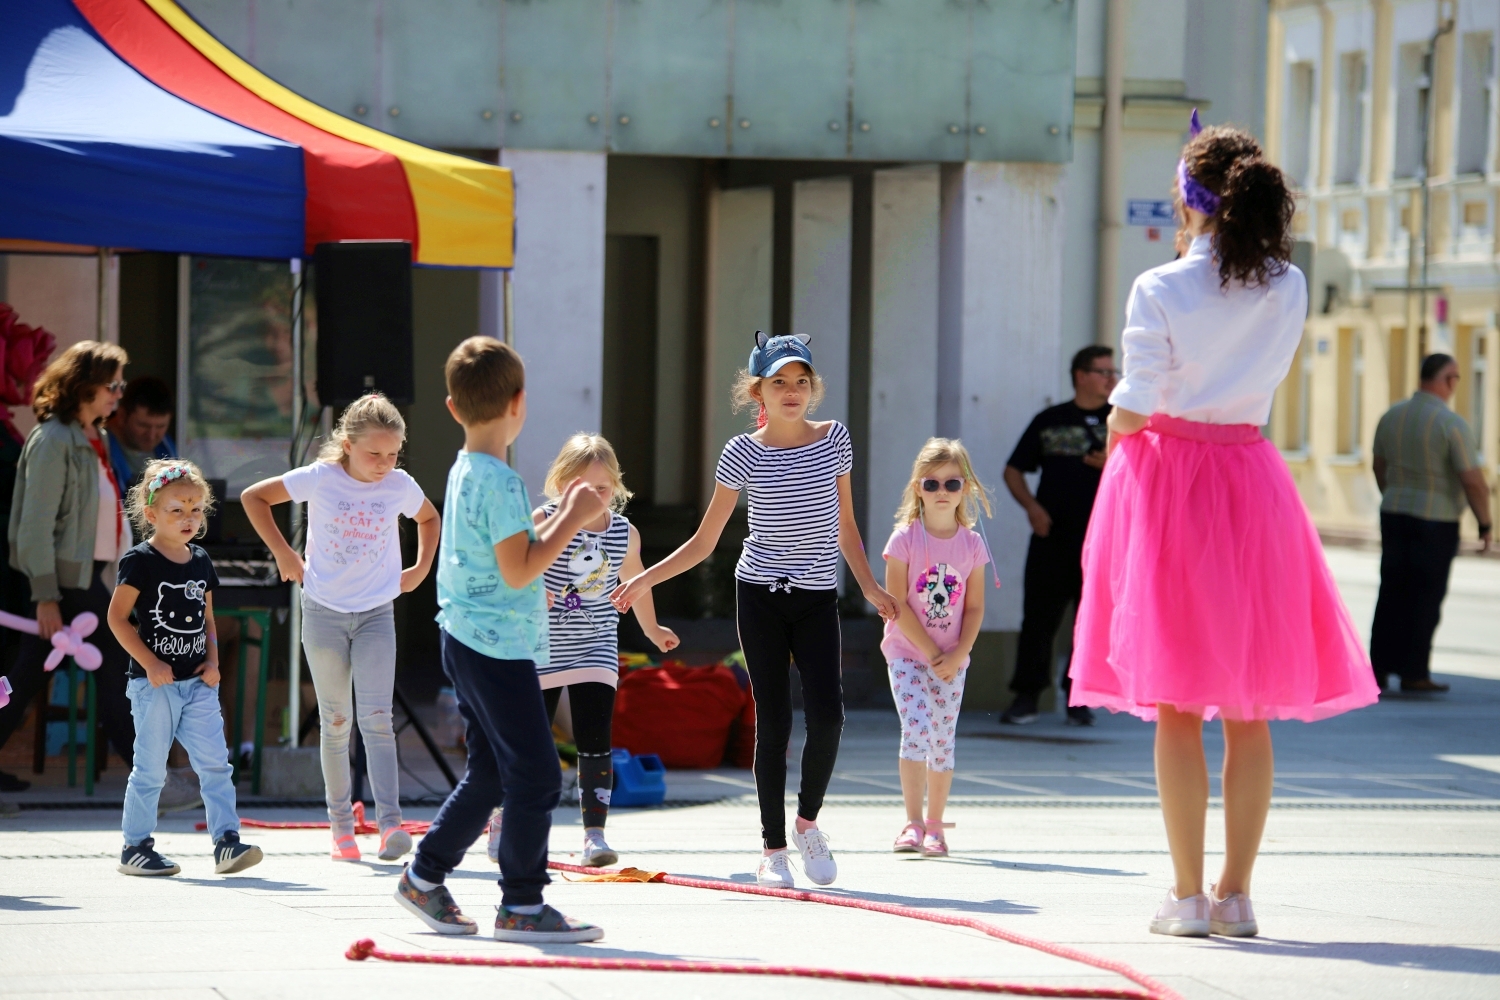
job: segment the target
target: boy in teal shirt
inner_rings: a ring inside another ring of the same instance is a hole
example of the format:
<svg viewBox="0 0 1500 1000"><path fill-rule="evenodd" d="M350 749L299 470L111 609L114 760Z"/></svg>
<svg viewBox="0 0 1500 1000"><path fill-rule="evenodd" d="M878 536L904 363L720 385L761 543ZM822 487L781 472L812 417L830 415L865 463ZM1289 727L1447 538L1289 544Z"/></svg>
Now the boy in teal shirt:
<svg viewBox="0 0 1500 1000"><path fill-rule="evenodd" d="M504 805L505 819L499 842L502 896L494 930L495 939L541 943L593 941L603 937L603 929L564 916L543 902L551 815L559 800L561 772L534 664L549 659L546 599L539 579L581 527L604 512L602 500L580 480L568 487L557 515L535 529L524 483L503 459L525 423L524 365L514 350L496 339L473 336L454 349L445 366L449 411L465 430L465 443L448 477L437 577L443 668L455 690L467 730L467 773L444 803L397 888L396 899L439 934L476 934L477 923L462 913L443 883L487 826L493 808Z"/></svg>

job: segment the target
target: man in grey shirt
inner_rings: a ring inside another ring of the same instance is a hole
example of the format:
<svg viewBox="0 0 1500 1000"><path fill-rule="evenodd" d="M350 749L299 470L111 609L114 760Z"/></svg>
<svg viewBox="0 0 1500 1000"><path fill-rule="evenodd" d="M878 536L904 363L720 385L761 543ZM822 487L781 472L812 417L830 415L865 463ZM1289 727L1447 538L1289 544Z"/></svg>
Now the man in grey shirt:
<svg viewBox="0 0 1500 1000"><path fill-rule="evenodd" d="M1391 407L1377 424L1372 451L1373 469L1382 497L1380 520L1382 539L1381 584L1372 627L1370 654L1378 686L1383 690L1391 673L1400 676L1403 693L1446 692L1449 685L1434 682L1429 675L1432 639L1439 622L1451 566L1459 544L1459 523L1466 500L1478 519L1481 542L1487 550L1491 535L1490 499L1471 428L1447 406L1461 377L1453 357L1436 353L1423 360L1418 392Z"/></svg>

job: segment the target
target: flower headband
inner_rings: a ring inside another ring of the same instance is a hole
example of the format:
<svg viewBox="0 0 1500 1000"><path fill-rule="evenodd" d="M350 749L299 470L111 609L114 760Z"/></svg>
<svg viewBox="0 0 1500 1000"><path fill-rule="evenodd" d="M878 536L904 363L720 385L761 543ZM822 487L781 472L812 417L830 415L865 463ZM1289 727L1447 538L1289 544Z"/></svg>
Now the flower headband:
<svg viewBox="0 0 1500 1000"><path fill-rule="evenodd" d="M1213 216L1217 211L1221 202L1221 197L1193 178L1188 173L1185 160L1180 159L1177 168L1177 180L1186 206L1209 216ZM1202 130L1197 108L1193 108L1190 120L1190 137L1196 137Z"/></svg>
<svg viewBox="0 0 1500 1000"><path fill-rule="evenodd" d="M191 475L191 471L189 467L182 465L171 465L161 470L152 477L147 486L147 505L154 504L156 493L166 485L174 481Z"/></svg>

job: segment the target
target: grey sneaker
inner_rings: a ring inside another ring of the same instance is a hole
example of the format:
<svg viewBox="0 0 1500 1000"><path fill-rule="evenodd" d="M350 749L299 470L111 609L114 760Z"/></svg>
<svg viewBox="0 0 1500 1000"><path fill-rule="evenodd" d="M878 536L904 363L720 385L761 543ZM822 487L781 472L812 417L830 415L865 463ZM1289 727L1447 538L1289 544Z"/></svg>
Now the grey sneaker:
<svg viewBox="0 0 1500 1000"><path fill-rule="evenodd" d="M439 885L429 891L418 889L410 880L408 871L403 871L395 892L396 901L424 922L430 928L440 934L451 935L471 935L477 933L477 925L475 921L464 915L445 886Z"/></svg>
<svg viewBox="0 0 1500 1000"><path fill-rule="evenodd" d="M607 843L602 829L596 828L585 829L585 839L581 862L584 867L606 867L618 862L618 854Z"/></svg>
<svg viewBox="0 0 1500 1000"><path fill-rule="evenodd" d="M549 905L544 905L541 911L535 914L517 913L502 906L497 907L497 913L493 934L494 940L527 943L576 943L600 940L604 933L602 928L565 916Z"/></svg>
<svg viewBox="0 0 1500 1000"><path fill-rule="evenodd" d="M1000 723L1014 725L1026 725L1034 723L1039 720L1039 714L1036 697L1030 695L1018 694L1010 705L1000 717Z"/></svg>
<svg viewBox="0 0 1500 1000"><path fill-rule="evenodd" d="M381 846L378 856L381 861L395 861L411 850L413 843L410 833L399 827L386 829L381 838Z"/></svg>
<svg viewBox="0 0 1500 1000"><path fill-rule="evenodd" d="M158 799L157 813L160 817L172 812L189 810L201 807L203 803L198 777L191 767L168 768L166 780Z"/></svg>

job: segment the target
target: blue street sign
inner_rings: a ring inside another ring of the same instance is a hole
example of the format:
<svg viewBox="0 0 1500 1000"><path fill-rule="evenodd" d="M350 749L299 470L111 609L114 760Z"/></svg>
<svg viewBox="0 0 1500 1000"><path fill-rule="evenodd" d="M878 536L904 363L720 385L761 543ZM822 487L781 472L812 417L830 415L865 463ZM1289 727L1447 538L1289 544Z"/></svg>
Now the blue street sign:
<svg viewBox="0 0 1500 1000"><path fill-rule="evenodd" d="M1175 225L1172 200L1129 199L1128 204L1128 224L1132 226L1161 227L1169 227Z"/></svg>

